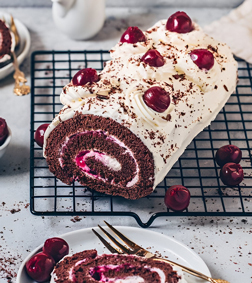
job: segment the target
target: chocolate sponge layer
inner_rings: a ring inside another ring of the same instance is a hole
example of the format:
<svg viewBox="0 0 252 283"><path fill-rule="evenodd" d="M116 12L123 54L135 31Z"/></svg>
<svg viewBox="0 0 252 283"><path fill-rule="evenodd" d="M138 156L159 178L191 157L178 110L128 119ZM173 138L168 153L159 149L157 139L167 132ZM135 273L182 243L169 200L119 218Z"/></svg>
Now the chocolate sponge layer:
<svg viewBox="0 0 252 283"><path fill-rule="evenodd" d="M137 199L148 195L153 191L154 177L154 163L152 154L139 138L127 128L112 119L88 114L86 115L78 113L74 117L59 124L50 134L47 140L45 152L47 162L49 166L49 170L59 179L66 184L70 184L76 180L81 184L102 193L122 196L129 199ZM116 160L121 164L121 170L114 170L108 167L94 157L91 157L86 160L86 164L93 175L88 174L79 167L76 162L76 155L90 151L104 154ZM94 176L100 176L96 179Z"/></svg>

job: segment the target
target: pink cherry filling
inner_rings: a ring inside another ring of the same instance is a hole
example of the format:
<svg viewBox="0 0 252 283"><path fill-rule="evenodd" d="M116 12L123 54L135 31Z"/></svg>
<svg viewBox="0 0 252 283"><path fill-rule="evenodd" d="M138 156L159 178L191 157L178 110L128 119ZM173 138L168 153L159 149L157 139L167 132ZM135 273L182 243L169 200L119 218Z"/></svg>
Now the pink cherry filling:
<svg viewBox="0 0 252 283"><path fill-rule="evenodd" d="M123 168L116 158L109 155L98 150L94 150L83 150L79 151L75 157L73 158L73 162L86 174L92 178L100 180L104 182L108 182L113 185L120 186L120 181L118 184L113 178L109 177L104 176L104 171L101 175L97 169L93 168L89 164L94 164L100 166L98 163L102 164L105 167L114 172L120 172ZM138 176L139 172L139 168L134 156L131 151L124 143L113 136L108 136L106 132L99 130L79 132L68 137L67 137L61 148L59 160L60 165L63 169L66 165L64 155L69 155L68 151L68 147L72 143L73 139L77 139L81 136L85 135L90 136L90 135L101 139L110 143L114 143L117 147L119 146L123 148L125 154L129 155L134 161L136 168L131 178L126 185L126 187L130 187L137 183L139 178ZM78 181L78 176L74 178Z"/></svg>
<svg viewBox="0 0 252 283"><path fill-rule="evenodd" d="M101 177L97 172L89 167L86 162L88 158L94 157L96 160L102 162L105 166L106 164L104 157L106 155L97 151L93 151L85 150L86 151L82 151L76 156L75 161L76 163L83 171L89 175L91 175L94 177Z"/></svg>
<svg viewBox="0 0 252 283"><path fill-rule="evenodd" d="M126 268L129 268L130 266L130 264L122 264L120 265L110 265L98 266L90 269L89 274L96 280L102 282L114 282L115 278L109 278L104 274L108 273L109 275L109 271L113 270L115 273L120 271ZM115 279L119 279L121 278L117 278ZM134 268L134 267L130 267L132 268ZM121 279L123 279L122 277Z"/></svg>

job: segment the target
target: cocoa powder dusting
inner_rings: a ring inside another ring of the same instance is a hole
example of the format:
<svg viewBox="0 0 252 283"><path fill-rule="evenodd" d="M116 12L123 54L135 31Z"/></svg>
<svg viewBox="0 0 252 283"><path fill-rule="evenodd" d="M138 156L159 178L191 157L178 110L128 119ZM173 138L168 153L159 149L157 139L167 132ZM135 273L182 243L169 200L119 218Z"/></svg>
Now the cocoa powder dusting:
<svg viewBox="0 0 252 283"><path fill-rule="evenodd" d="M2 283L1 279L5 279L7 280L2 282L14 283L14 279L15 279L17 275L16 271L19 265L21 264L22 260L21 256L19 255L15 255L13 256L10 251L7 251L7 249L0 246L0 280Z"/></svg>

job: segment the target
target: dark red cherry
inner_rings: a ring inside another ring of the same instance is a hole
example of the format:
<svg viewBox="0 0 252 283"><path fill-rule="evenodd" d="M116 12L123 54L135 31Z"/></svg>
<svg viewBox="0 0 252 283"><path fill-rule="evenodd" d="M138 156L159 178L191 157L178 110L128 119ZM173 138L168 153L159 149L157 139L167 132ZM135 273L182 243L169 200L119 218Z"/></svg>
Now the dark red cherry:
<svg viewBox="0 0 252 283"><path fill-rule="evenodd" d="M234 186L235 186L241 183L244 177L243 169L242 168L240 164L232 163L226 163L222 168L220 171L220 177L222 181L225 185Z"/></svg>
<svg viewBox="0 0 252 283"><path fill-rule="evenodd" d="M142 56L141 61L149 65L150 66L156 67L160 67L163 66L165 61L163 57L158 51L154 49L150 49Z"/></svg>
<svg viewBox="0 0 252 283"><path fill-rule="evenodd" d="M49 125L50 124L43 124L41 125L37 128L37 129L35 133L34 138L37 144L41 147L43 147L44 139L44 135L46 130Z"/></svg>
<svg viewBox="0 0 252 283"><path fill-rule="evenodd" d="M179 11L169 17L166 24L166 29L173 32L182 33L187 33L193 30L193 25L191 19L185 12Z"/></svg>
<svg viewBox="0 0 252 283"><path fill-rule="evenodd" d="M209 70L213 67L214 63L214 57L212 53L206 49L195 49L190 52L190 56L193 62L201 69Z"/></svg>
<svg viewBox="0 0 252 283"><path fill-rule="evenodd" d="M79 86L87 84L87 83L91 83L96 82L99 80L99 77L96 70L91 68L86 68L78 71L74 76L72 80L72 84L75 86Z"/></svg>
<svg viewBox="0 0 252 283"><path fill-rule="evenodd" d="M218 165L222 167L225 164L231 162L235 163L239 163L240 162L242 157L242 153L240 149L237 146L233 145L225 145L218 149L215 156L215 159Z"/></svg>
<svg viewBox="0 0 252 283"><path fill-rule="evenodd" d="M143 42L146 41L146 38L142 31L137 27L128 27L128 28L123 34L121 37L120 42L124 43L124 42L132 44L139 42Z"/></svg>
<svg viewBox="0 0 252 283"><path fill-rule="evenodd" d="M53 257L56 263L69 253L69 248L68 244L64 239L56 237L54 237L46 240L43 247L43 252Z"/></svg>
<svg viewBox="0 0 252 283"><path fill-rule="evenodd" d="M54 259L50 256L42 252L35 254L31 259L26 262L26 270L28 275L33 279L38 282L42 282L46 281L50 279L50 275L54 268L55 263Z"/></svg>
<svg viewBox="0 0 252 283"><path fill-rule="evenodd" d="M164 200L166 206L170 209L174 211L182 211L188 207L190 200L190 194L189 190L185 187L181 185L173 185L175 186L171 186L166 192Z"/></svg>
<svg viewBox="0 0 252 283"><path fill-rule="evenodd" d="M9 133L6 121L4 120L6 119L0 118L0 147L3 144L8 136Z"/></svg>
<svg viewBox="0 0 252 283"><path fill-rule="evenodd" d="M160 113L164 112L169 106L170 104L170 98L169 93L166 92L163 88L156 86L150 88L146 91L145 92L143 96L143 99L147 106L156 111Z"/></svg>

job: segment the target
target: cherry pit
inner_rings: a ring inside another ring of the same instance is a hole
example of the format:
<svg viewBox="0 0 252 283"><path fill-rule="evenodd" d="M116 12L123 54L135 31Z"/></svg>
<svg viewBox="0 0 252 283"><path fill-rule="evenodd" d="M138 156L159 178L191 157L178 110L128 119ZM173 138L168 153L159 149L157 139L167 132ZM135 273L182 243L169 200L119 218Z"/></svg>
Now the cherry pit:
<svg viewBox="0 0 252 283"><path fill-rule="evenodd" d="M38 282L42 282L46 281L50 279L50 275L53 270L56 263L69 253L69 245L63 238L54 237L46 240L42 249L42 252L37 253L28 260L25 265L27 274L33 279Z"/></svg>

